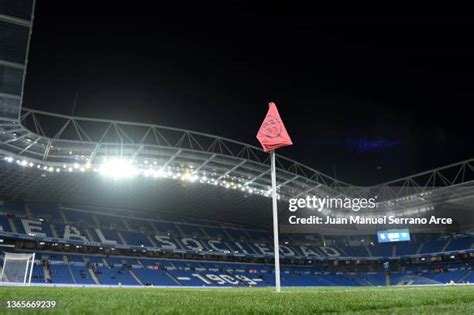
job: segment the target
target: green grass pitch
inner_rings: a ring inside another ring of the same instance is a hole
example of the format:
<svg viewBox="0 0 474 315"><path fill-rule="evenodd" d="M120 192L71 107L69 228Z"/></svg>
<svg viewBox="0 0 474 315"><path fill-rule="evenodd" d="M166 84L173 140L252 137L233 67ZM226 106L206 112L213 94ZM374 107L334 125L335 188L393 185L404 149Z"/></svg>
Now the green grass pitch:
<svg viewBox="0 0 474 315"><path fill-rule="evenodd" d="M279 295L270 288L192 289L170 289L148 288L131 289L123 288L64 288L42 287L0 287L1 314L33 314L37 313L52 314L161 314L169 313L178 314L310 314L329 313L380 314L474 314L474 286L446 286L442 287L363 287L357 288L337 287L327 288L286 288ZM6 309L7 300L57 300L57 306L51 310Z"/></svg>

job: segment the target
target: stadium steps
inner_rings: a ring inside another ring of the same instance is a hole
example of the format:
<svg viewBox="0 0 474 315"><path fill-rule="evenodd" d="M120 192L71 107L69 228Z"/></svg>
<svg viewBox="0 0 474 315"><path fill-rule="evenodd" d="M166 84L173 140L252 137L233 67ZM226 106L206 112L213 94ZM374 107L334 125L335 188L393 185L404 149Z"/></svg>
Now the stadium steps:
<svg viewBox="0 0 474 315"><path fill-rule="evenodd" d="M324 275L315 275L316 280L317 278L318 283L322 285L323 286L334 286L337 285L333 282L327 279L326 279Z"/></svg>
<svg viewBox="0 0 474 315"><path fill-rule="evenodd" d="M128 221L123 218L121 218L121 220L127 232L128 230L129 232L133 231L133 228L132 230L128 224Z"/></svg>
<svg viewBox="0 0 474 315"><path fill-rule="evenodd" d="M453 239L451 238L450 237L442 249L442 252L445 252L451 243Z"/></svg>
<svg viewBox="0 0 474 315"><path fill-rule="evenodd" d="M160 234L158 230L153 222L150 222L149 225L152 229L154 234L157 235L159 235Z"/></svg>
<svg viewBox="0 0 474 315"><path fill-rule="evenodd" d="M396 257L397 246L395 245L393 246L392 247L392 253L391 257Z"/></svg>
<svg viewBox="0 0 474 315"><path fill-rule="evenodd" d="M458 282L462 282L463 281L470 276L470 275L472 271L467 271L458 281Z"/></svg>
<svg viewBox="0 0 474 315"><path fill-rule="evenodd" d="M174 238L174 240L176 244L179 249L186 249L186 248L181 240L181 239L179 236L178 238Z"/></svg>
<svg viewBox="0 0 474 315"><path fill-rule="evenodd" d="M8 217L8 221L12 232L14 233L18 233L17 228L16 230L16 226L12 217Z"/></svg>
<svg viewBox="0 0 474 315"><path fill-rule="evenodd" d="M349 257L349 256L345 250L344 248L341 247L343 246L339 247L338 246L338 251L339 251L342 257Z"/></svg>
<svg viewBox="0 0 474 315"><path fill-rule="evenodd" d="M372 286L370 285L372 285L368 280L363 277L359 277L354 279L362 285Z"/></svg>
<svg viewBox="0 0 474 315"><path fill-rule="evenodd" d="M60 208L59 210L61 217L65 224L69 224L69 221L68 221L64 212L63 209Z"/></svg>
<svg viewBox="0 0 474 315"><path fill-rule="evenodd" d="M106 258L102 258L102 259L104 266L105 266L110 269L111 267Z"/></svg>
<svg viewBox="0 0 474 315"><path fill-rule="evenodd" d="M151 236L147 234L146 237L150 243L151 243L154 248L158 248L157 244L156 244Z"/></svg>
<svg viewBox="0 0 474 315"><path fill-rule="evenodd" d="M91 276L91 277L95 283L95 284L100 285L100 283L96 275L92 269L93 268L88 267L90 268L87 268L89 273Z"/></svg>
<svg viewBox="0 0 474 315"><path fill-rule="evenodd" d="M227 235L227 237L230 241L235 242L236 240L228 233L227 233L226 229L223 229L223 232L226 237Z"/></svg>
<svg viewBox="0 0 474 315"><path fill-rule="evenodd" d="M59 237L54 225L50 223L49 225L54 238L59 238Z"/></svg>
<svg viewBox="0 0 474 315"><path fill-rule="evenodd" d="M136 276L132 269L130 269L129 272L131 275L135 280L139 284L142 286L144 285L142 281Z"/></svg>
<svg viewBox="0 0 474 315"><path fill-rule="evenodd" d="M95 214L91 214L93 220L95 225L98 227L101 227L101 223L100 222Z"/></svg>
<svg viewBox="0 0 474 315"><path fill-rule="evenodd" d="M77 285L77 282L73 273L69 264L67 264L67 267L72 279L75 285L76 283Z"/></svg>
<svg viewBox="0 0 474 315"><path fill-rule="evenodd" d="M199 226L199 228L202 232L205 237L209 240L213 239L207 232L203 227Z"/></svg>
<svg viewBox="0 0 474 315"><path fill-rule="evenodd" d="M262 255L262 252L252 243L250 242L247 244L249 248L253 251L254 254L257 254ZM273 247L272 250L273 252Z"/></svg>
<svg viewBox="0 0 474 315"><path fill-rule="evenodd" d="M180 224L175 224L174 226L176 227L176 231L177 229L180 234L181 234L178 238L184 237L188 237L186 235L182 230Z"/></svg>
<svg viewBox="0 0 474 315"><path fill-rule="evenodd" d="M185 285L183 284L172 276L167 270L164 270L164 273L174 282L178 285L181 286Z"/></svg>
<svg viewBox="0 0 474 315"><path fill-rule="evenodd" d="M424 246L424 243L422 242L419 247L416 253L416 255L419 255L421 252Z"/></svg>
<svg viewBox="0 0 474 315"><path fill-rule="evenodd" d="M87 228L85 228L84 231L86 235L89 240L94 241L96 240L92 235L89 229Z"/></svg>
<svg viewBox="0 0 474 315"><path fill-rule="evenodd" d="M367 253L368 253L368 257L373 257L373 256L368 246L364 245L364 247Z"/></svg>
<svg viewBox="0 0 474 315"><path fill-rule="evenodd" d="M119 239L122 243L122 244L127 245L129 245L121 233L122 232L116 231L115 232L117 235Z"/></svg>

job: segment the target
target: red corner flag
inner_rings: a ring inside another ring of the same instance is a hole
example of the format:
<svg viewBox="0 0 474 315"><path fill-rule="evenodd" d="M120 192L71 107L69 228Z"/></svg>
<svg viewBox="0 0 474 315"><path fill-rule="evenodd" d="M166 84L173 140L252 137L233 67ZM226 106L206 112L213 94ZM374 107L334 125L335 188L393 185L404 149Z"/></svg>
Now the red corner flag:
<svg viewBox="0 0 474 315"><path fill-rule="evenodd" d="M265 152L269 152L282 147L288 146L293 144L291 139L287 132L285 127L281 119L276 106L274 102L269 102L269 109L265 118L258 132L257 137Z"/></svg>

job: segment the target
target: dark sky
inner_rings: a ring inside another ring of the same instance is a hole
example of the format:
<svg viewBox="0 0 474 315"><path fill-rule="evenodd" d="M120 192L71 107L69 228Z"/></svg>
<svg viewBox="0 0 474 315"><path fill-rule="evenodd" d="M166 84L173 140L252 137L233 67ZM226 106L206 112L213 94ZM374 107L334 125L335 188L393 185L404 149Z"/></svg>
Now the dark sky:
<svg viewBox="0 0 474 315"><path fill-rule="evenodd" d="M474 157L472 105L474 101L474 62L473 19L468 17L326 17L308 15L303 8L294 9L288 5L256 7L250 3L239 2L219 7L201 4L153 5L148 1L124 4L88 1L38 1L30 53L24 106L71 115L76 92L78 96L74 115L153 123L210 133L258 145L255 135L266 112L268 101L275 101L295 145L279 152L339 179L361 185L378 183Z"/></svg>

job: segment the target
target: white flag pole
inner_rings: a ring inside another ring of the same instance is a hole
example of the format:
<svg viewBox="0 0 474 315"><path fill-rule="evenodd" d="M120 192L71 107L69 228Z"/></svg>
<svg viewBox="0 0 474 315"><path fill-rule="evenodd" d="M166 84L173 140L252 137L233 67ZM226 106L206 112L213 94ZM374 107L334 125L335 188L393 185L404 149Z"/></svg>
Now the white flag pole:
<svg viewBox="0 0 474 315"><path fill-rule="evenodd" d="M270 152L271 158L271 168L272 190L272 195L273 217L274 244L275 275L275 286L276 292L281 292L280 268L279 251L279 242L278 221L277 202L276 179L275 154L275 150Z"/></svg>

